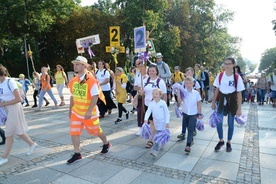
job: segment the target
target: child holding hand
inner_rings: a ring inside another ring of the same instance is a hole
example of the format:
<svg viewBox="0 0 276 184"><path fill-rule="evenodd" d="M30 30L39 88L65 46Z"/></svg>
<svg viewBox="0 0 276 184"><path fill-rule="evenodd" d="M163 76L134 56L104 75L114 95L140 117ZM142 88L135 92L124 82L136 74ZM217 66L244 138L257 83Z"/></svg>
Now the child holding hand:
<svg viewBox="0 0 276 184"><path fill-rule="evenodd" d="M162 91L158 88L157 88L153 90L152 95L153 99L149 104L148 108L145 114L144 121L144 123L147 123L150 116L154 117L153 118L153 122L154 127L153 128L157 131L153 131L157 133L158 133L167 128L169 128L170 115L169 110L165 101L161 99L162 95ZM164 145L160 145L158 143L154 143L153 149L151 153L150 153L153 157L157 157L158 151L160 146L160 149L164 148ZM153 137L155 135L151 135L153 139Z"/></svg>
<svg viewBox="0 0 276 184"><path fill-rule="evenodd" d="M191 146L193 142L193 133L197 118L202 120L203 116L201 113L201 97L198 91L194 89L193 90L194 80L191 76L186 76L184 84L187 91L184 96L184 99L181 99L180 90L177 93L178 100L179 104L178 104L180 107L180 103L183 102L182 105L182 109L183 115L182 124L185 124L188 129L188 133L186 147L184 151L186 152L190 152L191 150Z"/></svg>

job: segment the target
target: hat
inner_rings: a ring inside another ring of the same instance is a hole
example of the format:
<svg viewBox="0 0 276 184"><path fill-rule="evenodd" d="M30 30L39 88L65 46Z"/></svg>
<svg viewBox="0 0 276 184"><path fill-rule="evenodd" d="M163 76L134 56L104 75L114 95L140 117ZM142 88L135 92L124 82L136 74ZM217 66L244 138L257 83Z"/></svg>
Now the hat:
<svg viewBox="0 0 276 184"><path fill-rule="evenodd" d="M156 58L162 58L164 56L160 53L157 53L156 56Z"/></svg>
<svg viewBox="0 0 276 184"><path fill-rule="evenodd" d="M179 70L179 66L175 66L174 68L175 70Z"/></svg>
<svg viewBox="0 0 276 184"><path fill-rule="evenodd" d="M89 65L87 59L86 58L82 56L78 56L75 60L72 61L72 63L80 63L86 65L84 66L88 66Z"/></svg>
<svg viewBox="0 0 276 184"><path fill-rule="evenodd" d="M25 75L21 73L19 76L19 78L25 77Z"/></svg>

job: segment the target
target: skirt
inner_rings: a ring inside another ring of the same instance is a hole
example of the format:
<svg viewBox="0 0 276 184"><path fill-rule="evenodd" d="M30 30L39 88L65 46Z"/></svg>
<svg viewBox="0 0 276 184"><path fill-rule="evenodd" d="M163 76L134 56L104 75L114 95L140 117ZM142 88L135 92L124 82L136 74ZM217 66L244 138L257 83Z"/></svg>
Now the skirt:
<svg viewBox="0 0 276 184"><path fill-rule="evenodd" d="M5 107L7 113L7 117L5 133L5 137L7 137L15 135L21 135L25 133L29 130L25 117L23 109L21 103L19 103L15 104L6 106Z"/></svg>

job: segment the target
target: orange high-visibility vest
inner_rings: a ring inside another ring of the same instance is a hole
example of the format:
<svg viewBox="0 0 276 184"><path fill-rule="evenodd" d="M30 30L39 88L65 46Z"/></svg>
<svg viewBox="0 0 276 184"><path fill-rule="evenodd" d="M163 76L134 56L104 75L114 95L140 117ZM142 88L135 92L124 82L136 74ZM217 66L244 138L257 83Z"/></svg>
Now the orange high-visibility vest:
<svg viewBox="0 0 276 184"><path fill-rule="evenodd" d="M73 97L74 103L73 108L72 106L72 111L76 113L77 115L84 116L88 109L92 99L92 97L90 93L90 91L94 84L97 84L99 92L99 97L105 104L105 100L103 92L102 92L98 82L95 78L95 77L88 73L86 73L86 80L83 84L79 83L81 82L80 77L76 76L73 78L71 80L69 84L70 91ZM92 110L92 117L97 115L97 106L95 105Z"/></svg>

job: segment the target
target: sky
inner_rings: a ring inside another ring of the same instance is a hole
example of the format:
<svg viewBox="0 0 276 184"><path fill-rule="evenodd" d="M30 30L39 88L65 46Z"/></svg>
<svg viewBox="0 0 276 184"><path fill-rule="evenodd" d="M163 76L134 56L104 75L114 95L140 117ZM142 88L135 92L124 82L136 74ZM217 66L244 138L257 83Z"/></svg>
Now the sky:
<svg viewBox="0 0 276 184"><path fill-rule="evenodd" d="M215 0L216 4L220 4L224 6L224 8L231 10L235 13L233 21L228 24L228 31L232 36L236 36L242 38L242 42L240 46L240 50L242 57L254 63L259 63L262 55L266 50L271 48L276 47L276 36L272 30L273 26L271 22L274 19L276 19L276 9L275 11L276 5L275 0ZM94 4L98 0L82 0L81 6Z"/></svg>

